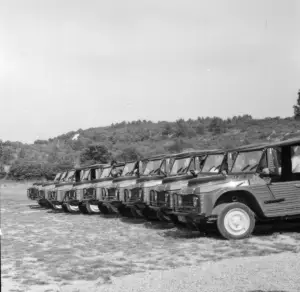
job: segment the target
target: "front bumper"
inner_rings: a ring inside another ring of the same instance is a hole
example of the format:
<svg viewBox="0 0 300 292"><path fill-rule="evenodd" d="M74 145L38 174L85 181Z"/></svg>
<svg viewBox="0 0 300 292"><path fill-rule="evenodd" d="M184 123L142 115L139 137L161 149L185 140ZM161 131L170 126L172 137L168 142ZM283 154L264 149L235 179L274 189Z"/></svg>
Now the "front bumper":
<svg viewBox="0 0 300 292"><path fill-rule="evenodd" d="M169 216L174 224L180 226L181 226L185 225L187 228L200 231L205 231L207 230L208 222L207 218L205 215L197 213L182 212L176 211L171 211L173 212L169 212Z"/></svg>

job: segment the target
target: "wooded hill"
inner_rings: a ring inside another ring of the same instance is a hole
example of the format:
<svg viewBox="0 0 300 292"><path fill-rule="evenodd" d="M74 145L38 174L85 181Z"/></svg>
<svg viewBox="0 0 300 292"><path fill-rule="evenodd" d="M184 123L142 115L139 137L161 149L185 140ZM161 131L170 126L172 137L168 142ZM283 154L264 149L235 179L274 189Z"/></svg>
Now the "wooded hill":
<svg viewBox="0 0 300 292"><path fill-rule="evenodd" d="M57 170L98 162L108 162L113 159L121 161L143 157L148 157L155 154L180 152L186 149L197 149L228 148L260 141L272 141L300 133L300 121L293 118L276 118L254 119L249 115L231 117L225 120L217 117L192 119L186 120L180 119L174 122L161 121L156 123L149 121L137 121L117 123L106 127L99 127L82 130L72 131L47 140L37 140L32 144L25 144L20 142L2 141L2 146L0 150L0 164L2 177L6 175L14 179L33 179L44 178L51 179Z"/></svg>

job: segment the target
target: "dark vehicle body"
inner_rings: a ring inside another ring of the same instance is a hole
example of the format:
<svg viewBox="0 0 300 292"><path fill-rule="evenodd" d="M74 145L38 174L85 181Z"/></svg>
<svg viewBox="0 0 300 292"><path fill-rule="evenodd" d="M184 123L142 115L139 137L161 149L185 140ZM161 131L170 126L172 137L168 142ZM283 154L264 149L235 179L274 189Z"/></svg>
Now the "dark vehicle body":
<svg viewBox="0 0 300 292"><path fill-rule="evenodd" d="M47 200L53 209L61 211L63 211L62 204L63 206L63 201L65 197L65 193L72 187L73 183L80 180L80 177L82 168L76 168L68 170L65 176L62 180L55 184L54 188L50 191L48 192L47 196Z"/></svg>
<svg viewBox="0 0 300 292"><path fill-rule="evenodd" d="M82 173L80 181L74 183L72 189L66 192L63 205L65 210L69 212L81 212L85 214L89 214L100 213L98 206L99 202L101 202L103 194L102 189L106 186L110 185L114 177L114 172L122 168L124 164L120 163L112 165L102 164L93 165L82 169Z"/></svg>
<svg viewBox="0 0 300 292"><path fill-rule="evenodd" d="M36 182L32 184L32 186L27 189L27 195L28 199L37 201L39 198L39 190L43 187L41 186L45 183L43 182Z"/></svg>
<svg viewBox="0 0 300 292"><path fill-rule="evenodd" d="M102 214L120 214L119 210L123 209L123 205L128 199L129 195L129 191L133 185L135 185L138 178L143 165L141 161L130 161L125 163L121 176L114 178L112 182L109 187L103 190L104 197L102 201L98 205L99 208Z"/></svg>
<svg viewBox="0 0 300 292"><path fill-rule="evenodd" d="M170 218L167 216L167 212L171 206L170 207L171 201L171 194L175 193L188 183L191 178L196 177L201 170L201 166L204 162L207 155L214 152L218 154L217 150L199 150L197 151L193 151L181 153L177 154L174 158L172 162L171 169L169 175L163 179L161 184L153 187L149 191L148 201L145 207L142 212L143 216L150 220L158 220L170 222ZM137 203L135 206L140 207Z"/></svg>
<svg viewBox="0 0 300 292"><path fill-rule="evenodd" d="M122 215L127 217L144 218L144 217L141 213L141 208L143 207L138 208L135 206L146 205L147 199L149 195L149 188L153 187L161 183L164 178L168 175L170 167L170 162L172 155L167 155L158 155L143 159L143 169L140 174L139 178L136 180L136 184L132 185L130 189L128 190L129 194L128 196L121 206L120 205L119 211Z"/></svg>
<svg viewBox="0 0 300 292"><path fill-rule="evenodd" d="M257 222L264 221L271 221L279 219L292 219L300 217L300 137L283 141L257 145L250 145L242 149L233 149L232 152L236 151L236 156L232 167L228 174L220 177L214 182L205 178L196 178L189 181L188 186L182 189L179 195L181 199L181 205L176 197L173 198L174 204L172 214L172 220L176 222L180 221L196 228L201 231L205 231L211 224L216 226L221 235L228 239L240 239L250 236Z"/></svg>

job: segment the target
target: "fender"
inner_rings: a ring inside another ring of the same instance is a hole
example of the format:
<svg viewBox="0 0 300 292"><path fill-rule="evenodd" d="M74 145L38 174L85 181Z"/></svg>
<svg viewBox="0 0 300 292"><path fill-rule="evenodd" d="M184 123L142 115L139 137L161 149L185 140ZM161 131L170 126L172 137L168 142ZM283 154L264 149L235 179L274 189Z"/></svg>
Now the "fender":
<svg viewBox="0 0 300 292"><path fill-rule="evenodd" d="M203 197L203 211L207 216L212 215L217 215L217 209L215 209L218 204L223 198L227 201L233 202L236 194L236 200L239 201L239 197L248 202L251 208L255 209L257 215L263 217L263 205L255 196L252 192L250 188L246 185L242 186L242 185L234 188L230 187L221 188L207 193L202 193ZM240 196L241 192L244 195Z"/></svg>

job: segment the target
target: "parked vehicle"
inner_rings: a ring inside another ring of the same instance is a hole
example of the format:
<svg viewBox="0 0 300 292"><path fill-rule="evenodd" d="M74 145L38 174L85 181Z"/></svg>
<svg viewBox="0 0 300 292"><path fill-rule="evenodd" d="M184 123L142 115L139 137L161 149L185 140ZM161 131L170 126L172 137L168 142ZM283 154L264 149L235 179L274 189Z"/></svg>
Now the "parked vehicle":
<svg viewBox="0 0 300 292"><path fill-rule="evenodd" d="M113 179L112 184L102 192L105 192L104 196L104 200L98 204L100 211L104 214L110 214L115 213L119 214L119 209L122 209L123 203L129 200L129 196L131 187L136 184L136 182L139 176L139 172L142 171L142 161L131 161L125 163L121 176Z"/></svg>
<svg viewBox="0 0 300 292"><path fill-rule="evenodd" d="M42 206L44 207L51 208L52 206L48 200L48 197L51 196L51 193L54 188L56 184L63 180L67 174L67 172L59 172L61 173L57 173L54 180L49 182L43 183L39 191L39 199L38 203Z"/></svg>
<svg viewBox="0 0 300 292"><path fill-rule="evenodd" d="M224 166L224 150L204 150L200 151L187 152L177 156L172 165L170 176L163 179L163 183L150 191L150 202L149 207L159 220L170 222L171 219L167 213L172 210L172 195L178 192L183 187L187 185L189 180L198 176L199 175L206 175L216 174L223 170Z"/></svg>
<svg viewBox="0 0 300 292"><path fill-rule="evenodd" d="M170 168L170 160L173 155L157 155L152 157L144 159L142 162L144 166L139 178L137 179L136 184L131 186L129 193L128 200L124 202L119 209L119 211L123 216L140 218L144 218L142 210L145 206L149 200L149 188L150 188L161 183L163 179L168 175Z"/></svg>
<svg viewBox="0 0 300 292"><path fill-rule="evenodd" d="M213 224L224 238L231 239L242 239L251 235L257 222L300 218L300 137L279 142L257 145L251 145L243 149L236 149L237 154L232 167L227 175L220 176L217 183L208 182L206 178L198 178L190 180L188 188L183 188L180 194L174 197L174 210L172 214L173 221L180 220L194 226L201 231L205 231L209 224Z"/></svg>
<svg viewBox="0 0 300 292"><path fill-rule="evenodd" d="M67 190L64 197L63 202L63 208L66 212L77 213L81 212L86 214L90 213L99 213L97 196L95 186L94 188L94 183L106 177L107 169L111 169L111 166L106 164L96 164L81 169L80 180L74 183L71 189Z"/></svg>
<svg viewBox="0 0 300 292"><path fill-rule="evenodd" d="M28 199L32 200L36 200L37 202L39 195L39 190L43 184L45 182L34 182L32 186L27 189L27 195Z"/></svg>
<svg viewBox="0 0 300 292"><path fill-rule="evenodd" d="M55 186L52 190L52 191L48 193L47 201L50 203L53 209L63 211L62 206L65 195L65 194L73 185L73 183L80 180L81 170L83 169L77 168L79 169L74 169L68 170L65 176L62 180L55 184Z"/></svg>

